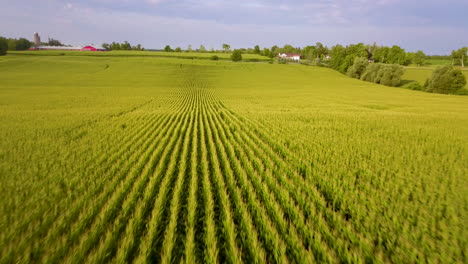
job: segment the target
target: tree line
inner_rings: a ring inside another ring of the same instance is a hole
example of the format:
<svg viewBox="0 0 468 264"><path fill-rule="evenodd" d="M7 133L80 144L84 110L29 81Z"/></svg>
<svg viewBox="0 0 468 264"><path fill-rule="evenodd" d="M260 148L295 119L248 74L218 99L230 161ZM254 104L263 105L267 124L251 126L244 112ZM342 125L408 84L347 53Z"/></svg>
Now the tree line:
<svg viewBox="0 0 468 264"><path fill-rule="evenodd" d="M109 44L110 43L103 43L102 46L105 49L109 51L114 50L138 50L140 51L145 50L143 46L140 44L135 45L137 46L133 46L127 41L122 42L124 43L113 42Z"/></svg>
<svg viewBox="0 0 468 264"><path fill-rule="evenodd" d="M16 51L27 50L34 45L33 44L33 43L28 40L24 38L15 39L13 38L5 38L0 36L0 55L5 55L8 50L12 51Z"/></svg>
<svg viewBox="0 0 468 264"><path fill-rule="evenodd" d="M431 77L422 85L414 83L409 86L410 89L442 93L460 93L467 81L461 71L452 67L456 65L465 66L467 59L468 47L463 47L457 50L453 50L450 56L427 56L423 51L407 52L396 44L391 47L376 45L366 45L362 43L352 44L345 46L338 44L329 48L318 41L315 45L311 45L301 48L287 44L282 47L276 46L261 49L258 44L251 48L246 48L232 50L229 44L224 43L221 50L210 49L209 51L202 45L197 49L193 49L190 44L184 51L180 46L172 49L170 45L165 45L164 52L199 52L204 53L209 52L214 53L218 52L231 53L232 61L242 61L242 54L256 54L272 58L281 53L293 53L300 54L301 58L306 60L306 64L325 66L336 70L351 77L388 86L399 86L404 72L402 67L412 64L420 66L424 65L427 59L452 59L452 65L436 69ZM24 38L15 39L0 37L0 55L5 55L8 50L26 50L33 46L32 42ZM140 44L133 46L127 41L121 43L115 42L101 44L107 50L145 50ZM47 43L41 44L52 46L64 46L60 41L50 38ZM215 60L219 59L215 54L211 59Z"/></svg>
<svg viewBox="0 0 468 264"><path fill-rule="evenodd" d="M17 39L13 38L7 38L0 36L0 55L6 55L7 51L20 51L27 50L34 46L34 42L32 42L25 38L21 38ZM49 37L47 42L41 42L40 45L45 46L67 46L63 44L58 40Z"/></svg>

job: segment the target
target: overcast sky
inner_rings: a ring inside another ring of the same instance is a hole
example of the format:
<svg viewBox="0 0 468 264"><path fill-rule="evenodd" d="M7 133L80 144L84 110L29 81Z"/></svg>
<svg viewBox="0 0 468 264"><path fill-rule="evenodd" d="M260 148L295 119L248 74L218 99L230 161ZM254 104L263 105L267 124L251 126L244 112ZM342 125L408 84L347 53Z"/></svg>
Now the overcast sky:
<svg viewBox="0 0 468 264"><path fill-rule="evenodd" d="M113 41L122 42L126 40L135 45L139 43L148 48L161 48L168 44L185 48L190 44L196 49L201 43L207 48L220 49L223 42L235 47L268 46L290 44L294 46L304 46L321 42L328 46L362 42L370 44L374 42L385 45L399 45L409 51L423 50L429 54L449 54L452 50L468 45L468 0L254 0L4 0L0 0L0 35L7 37L25 37L32 40L33 33L38 31L44 41L49 36L71 45L100 44Z"/></svg>

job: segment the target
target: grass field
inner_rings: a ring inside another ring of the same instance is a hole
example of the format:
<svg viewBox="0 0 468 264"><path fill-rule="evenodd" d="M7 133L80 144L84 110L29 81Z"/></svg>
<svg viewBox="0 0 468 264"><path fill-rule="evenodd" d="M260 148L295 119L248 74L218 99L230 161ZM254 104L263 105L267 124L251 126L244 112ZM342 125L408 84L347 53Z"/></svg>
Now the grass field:
<svg viewBox="0 0 468 264"><path fill-rule="evenodd" d="M439 59L441 60L435 59L429 59L424 62L427 64L429 65L427 66L432 66L434 67L446 65L452 65L452 61L450 60L445 60Z"/></svg>
<svg viewBox="0 0 468 264"><path fill-rule="evenodd" d="M432 94L381 86L349 78L329 69L306 66L142 57L22 56L0 56L0 193L0 263L104 263L108 262L163 263L341 263L466 263L468 208L468 97Z"/></svg>
<svg viewBox="0 0 468 264"><path fill-rule="evenodd" d="M432 75L433 69L421 67L422 68L411 67L409 68L405 68L405 71L403 76L402 79L408 81L416 81L420 83L420 84L424 84L427 79ZM462 71L468 81L468 69L462 69ZM465 84L465 89L468 89L468 83L466 86Z"/></svg>
<svg viewBox="0 0 468 264"><path fill-rule="evenodd" d="M82 51L73 51L47 50L41 50L39 51L9 51L8 54L13 55L20 55L53 56L71 56L114 57L149 57L172 58L195 59L205 59L209 60L213 56L218 56L219 60L231 60L231 53L202 53L192 52L188 53L182 52L183 53L175 52L166 52L144 51L108 51L104 52ZM271 58L255 54L242 54L243 61L269 61Z"/></svg>

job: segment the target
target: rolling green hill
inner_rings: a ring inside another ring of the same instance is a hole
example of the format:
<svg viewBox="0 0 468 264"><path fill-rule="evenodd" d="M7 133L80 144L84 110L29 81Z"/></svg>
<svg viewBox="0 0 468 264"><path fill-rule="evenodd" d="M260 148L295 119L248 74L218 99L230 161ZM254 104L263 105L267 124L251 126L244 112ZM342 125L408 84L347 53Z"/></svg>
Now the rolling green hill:
<svg viewBox="0 0 468 264"><path fill-rule="evenodd" d="M217 56L221 60L231 60L231 53L204 53L192 52L188 53L184 52L170 52L148 51L123 51L119 50L115 51L98 52L90 51L72 51L50 50L41 50L37 51L8 51L8 55L25 55L32 56L30 55L41 56L80 56L103 57L148 57L171 58L196 59L205 59L210 60L213 56ZM269 61L271 58L255 54L242 54L243 61Z"/></svg>

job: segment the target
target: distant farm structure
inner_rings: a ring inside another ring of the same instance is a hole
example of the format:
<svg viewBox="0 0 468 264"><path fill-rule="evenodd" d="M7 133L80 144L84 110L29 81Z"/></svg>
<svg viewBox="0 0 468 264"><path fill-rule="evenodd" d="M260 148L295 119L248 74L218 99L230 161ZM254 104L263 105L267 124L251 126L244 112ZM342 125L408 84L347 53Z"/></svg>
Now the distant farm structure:
<svg viewBox="0 0 468 264"><path fill-rule="evenodd" d="M37 47L33 47L28 50L54 50L73 51L105 51L107 50L101 47L89 46L82 47L80 46L39 46Z"/></svg>
<svg viewBox="0 0 468 264"><path fill-rule="evenodd" d="M41 42L39 34L36 32L34 34L34 45L35 47L39 47L41 44Z"/></svg>
<svg viewBox="0 0 468 264"><path fill-rule="evenodd" d="M106 51L106 49L105 48L92 45L82 46L58 46L42 45L41 42L39 34L36 31L34 34L34 46L29 49L30 50L52 50L73 51Z"/></svg>
<svg viewBox="0 0 468 264"><path fill-rule="evenodd" d="M293 53L279 53L277 57L279 58L277 59L289 61L300 62L301 56L301 54Z"/></svg>

